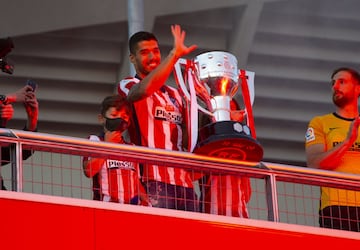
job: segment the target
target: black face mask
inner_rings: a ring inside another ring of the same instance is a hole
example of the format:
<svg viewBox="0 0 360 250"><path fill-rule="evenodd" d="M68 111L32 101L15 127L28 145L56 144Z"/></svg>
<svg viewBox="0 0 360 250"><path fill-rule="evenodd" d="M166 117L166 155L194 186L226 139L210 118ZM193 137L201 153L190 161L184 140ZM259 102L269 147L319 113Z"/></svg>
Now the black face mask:
<svg viewBox="0 0 360 250"><path fill-rule="evenodd" d="M117 131L121 132L125 131L128 127L128 122L121 118L109 118L105 117L106 121L105 124L105 128L110 131Z"/></svg>

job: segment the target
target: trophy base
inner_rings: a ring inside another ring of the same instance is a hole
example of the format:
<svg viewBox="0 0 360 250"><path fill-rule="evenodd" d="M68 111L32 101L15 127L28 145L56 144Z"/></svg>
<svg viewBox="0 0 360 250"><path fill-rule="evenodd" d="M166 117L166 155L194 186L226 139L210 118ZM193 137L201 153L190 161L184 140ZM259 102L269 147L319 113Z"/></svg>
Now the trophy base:
<svg viewBox="0 0 360 250"><path fill-rule="evenodd" d="M249 135L250 130L247 126L235 121L221 121L208 124L199 130L199 141L193 153L216 157L245 161L252 161L257 162L262 160L263 156L263 149L259 142Z"/></svg>

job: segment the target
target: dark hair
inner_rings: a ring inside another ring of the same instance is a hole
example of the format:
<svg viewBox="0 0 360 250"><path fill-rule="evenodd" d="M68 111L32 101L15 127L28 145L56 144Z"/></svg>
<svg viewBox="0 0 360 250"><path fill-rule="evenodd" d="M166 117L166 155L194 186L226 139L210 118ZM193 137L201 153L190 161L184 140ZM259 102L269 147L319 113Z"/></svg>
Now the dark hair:
<svg viewBox="0 0 360 250"><path fill-rule="evenodd" d="M144 41L148 41L155 40L157 43L158 41L154 34L149 32L144 31L140 31L135 33L130 37L129 42L129 50L131 54L135 54L136 50L136 47L139 42Z"/></svg>
<svg viewBox="0 0 360 250"><path fill-rule="evenodd" d="M333 78L338 72L343 71L350 73L352 77L356 80L359 85L360 83L360 76L358 72L352 68L346 67L342 67L335 69L332 74L331 77L332 80Z"/></svg>
<svg viewBox="0 0 360 250"><path fill-rule="evenodd" d="M105 114L109 108L114 107L118 110L122 108L126 108L130 115L131 111L131 105L127 100L126 98L119 95L111 95L113 96L109 96L105 97L101 104L101 108L100 112L104 117L105 115Z"/></svg>

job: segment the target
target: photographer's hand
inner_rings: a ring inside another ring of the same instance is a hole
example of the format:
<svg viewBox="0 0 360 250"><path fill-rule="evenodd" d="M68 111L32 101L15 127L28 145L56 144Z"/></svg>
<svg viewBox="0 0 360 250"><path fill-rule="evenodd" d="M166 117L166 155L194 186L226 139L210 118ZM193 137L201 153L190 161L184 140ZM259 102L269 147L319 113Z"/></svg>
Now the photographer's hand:
<svg viewBox="0 0 360 250"><path fill-rule="evenodd" d="M20 102L25 102L28 92L32 92L32 87L27 85L13 93L6 94L7 98L7 103L12 103L17 102L22 103Z"/></svg>
<svg viewBox="0 0 360 250"><path fill-rule="evenodd" d="M11 104L0 104L0 111L1 123L1 127L6 127L7 122L11 119L12 119L14 112L14 110Z"/></svg>
<svg viewBox="0 0 360 250"><path fill-rule="evenodd" d="M30 131L34 131L37 129L38 115L39 109L38 102L36 98L35 93L32 91L27 91L24 102L24 106L27 113L28 118L27 121L26 129Z"/></svg>

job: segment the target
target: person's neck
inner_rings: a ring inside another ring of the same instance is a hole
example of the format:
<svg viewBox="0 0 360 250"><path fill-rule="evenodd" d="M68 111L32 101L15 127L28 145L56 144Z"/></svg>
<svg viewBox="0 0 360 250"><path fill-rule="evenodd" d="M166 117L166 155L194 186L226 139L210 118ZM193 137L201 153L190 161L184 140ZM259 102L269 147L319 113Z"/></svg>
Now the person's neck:
<svg viewBox="0 0 360 250"><path fill-rule="evenodd" d="M359 116L359 113L357 105L356 106L352 105L353 106L349 106L342 108L338 108L336 109L336 113L340 116L344 118L351 119L355 118Z"/></svg>
<svg viewBox="0 0 360 250"><path fill-rule="evenodd" d="M141 81L143 78L139 75L141 74L136 73L135 76L135 78L139 79Z"/></svg>

